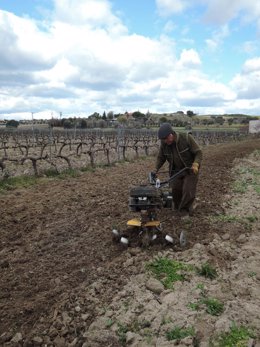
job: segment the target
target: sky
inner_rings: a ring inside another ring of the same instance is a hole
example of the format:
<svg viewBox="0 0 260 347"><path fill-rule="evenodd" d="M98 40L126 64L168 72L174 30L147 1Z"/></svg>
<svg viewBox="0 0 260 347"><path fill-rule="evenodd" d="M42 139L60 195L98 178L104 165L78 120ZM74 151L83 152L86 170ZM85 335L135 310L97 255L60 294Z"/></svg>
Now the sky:
<svg viewBox="0 0 260 347"><path fill-rule="evenodd" d="M255 0L55 0L0 0L0 119L51 118L61 116L85 117L97 112L101 114L110 112L119 113L139 111L141 112L164 113L190 110L199 115L211 114L240 113L251 115L260 115L260 2Z"/></svg>

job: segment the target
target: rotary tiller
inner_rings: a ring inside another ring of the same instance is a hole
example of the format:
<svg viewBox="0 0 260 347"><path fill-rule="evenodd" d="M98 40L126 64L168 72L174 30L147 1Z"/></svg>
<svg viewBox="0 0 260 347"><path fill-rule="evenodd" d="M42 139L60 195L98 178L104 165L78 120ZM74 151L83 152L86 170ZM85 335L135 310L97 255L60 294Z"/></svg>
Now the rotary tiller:
<svg viewBox="0 0 260 347"><path fill-rule="evenodd" d="M190 168L184 168L172 176L167 180L162 182L152 173L149 174L149 184L137 186L130 189L129 199L129 203L128 205L131 212L139 213L139 217L127 221L127 229L123 232L122 232L115 228L112 231L114 240L119 241L124 245L128 246L133 235L137 235L141 242L142 246L147 247L160 237L162 236L165 241L172 244L174 243L173 237L168 234L164 235L162 225L158 217L158 211L163 208L172 209L173 201L172 195L169 191L169 183L181 175L186 174L186 171ZM179 236L179 242L181 246L185 246L186 242L186 236L184 231L182 231Z"/></svg>

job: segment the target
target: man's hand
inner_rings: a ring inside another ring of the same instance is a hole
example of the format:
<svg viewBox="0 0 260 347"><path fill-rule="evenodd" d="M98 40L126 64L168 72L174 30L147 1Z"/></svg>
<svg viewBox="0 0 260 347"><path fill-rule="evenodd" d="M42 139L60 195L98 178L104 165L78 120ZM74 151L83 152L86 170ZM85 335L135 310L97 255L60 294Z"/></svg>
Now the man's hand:
<svg viewBox="0 0 260 347"><path fill-rule="evenodd" d="M199 171L199 164L195 162L192 164L192 170L195 175L197 175Z"/></svg>

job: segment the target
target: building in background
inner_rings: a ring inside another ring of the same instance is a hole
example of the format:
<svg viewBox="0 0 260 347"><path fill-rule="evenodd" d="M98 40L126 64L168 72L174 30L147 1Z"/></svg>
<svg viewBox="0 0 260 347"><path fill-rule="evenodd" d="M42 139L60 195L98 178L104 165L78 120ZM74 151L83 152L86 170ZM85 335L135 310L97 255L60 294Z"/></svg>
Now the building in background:
<svg viewBox="0 0 260 347"><path fill-rule="evenodd" d="M260 120L251 120L253 121L249 121L249 133L253 134L258 133L260 133Z"/></svg>

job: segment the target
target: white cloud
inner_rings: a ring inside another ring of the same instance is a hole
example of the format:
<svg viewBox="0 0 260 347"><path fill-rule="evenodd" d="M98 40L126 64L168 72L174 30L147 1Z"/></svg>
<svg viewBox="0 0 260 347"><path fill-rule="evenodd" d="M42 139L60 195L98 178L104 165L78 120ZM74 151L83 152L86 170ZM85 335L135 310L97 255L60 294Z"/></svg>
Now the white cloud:
<svg viewBox="0 0 260 347"><path fill-rule="evenodd" d="M169 22L168 20L164 26L163 30L165 34L169 34L169 33L173 32L176 27L176 26L173 21L170 20Z"/></svg>
<svg viewBox="0 0 260 347"><path fill-rule="evenodd" d="M58 10L55 21L49 24L48 31L39 33L44 42L37 46L37 52L40 57L47 51L52 58L51 63L37 67L31 74L34 84L29 86L26 84L19 93L31 95L33 90L38 95L46 96L53 91L54 97L62 96L66 97L68 93L65 88L69 89L71 94L74 86L74 93L80 95L80 88L89 89L88 98L91 94L89 90L106 90L120 87L129 86L130 82L135 83L148 81L159 76L166 74L165 66L170 67L174 61L172 53L173 43L163 36L160 40L154 40L138 35L126 35L126 30L121 31L121 35L115 36L115 31L111 33L101 27L90 28L88 17L83 14L79 25L73 23L74 16L69 23L60 21L61 15ZM7 21L19 22L20 28L14 32L21 41L19 32L23 38L24 31L23 24L27 28L28 22L7 13ZM105 5L103 22L113 23L116 21L113 15L109 13L106 0ZM70 15L72 2L64 1L62 9L62 15ZM28 38L25 47L30 43L37 42L37 27L33 25L35 35ZM14 47L14 51L18 63L23 52ZM74 6L75 13L84 12L81 1L78 8ZM98 9L94 7L97 2L90 1L90 13ZM92 20L91 24L101 21L100 14ZM82 20L86 18L86 26ZM101 0L97 4L102 5Z"/></svg>
<svg viewBox="0 0 260 347"><path fill-rule="evenodd" d="M198 53L193 49L184 49L181 53L180 59L178 63L179 66L183 68L197 68L201 65L201 61Z"/></svg>
<svg viewBox="0 0 260 347"><path fill-rule="evenodd" d="M16 69L23 65L23 70L30 70L46 66L51 64L53 56L48 48L49 38L47 34L40 31L35 22L29 19L20 18L10 13L4 11L0 11L0 22L1 26L0 33L1 33L0 38L1 53L0 58L0 67L7 69Z"/></svg>
<svg viewBox="0 0 260 347"><path fill-rule="evenodd" d="M254 40L256 41L250 40L252 41L246 41L242 43L242 51L248 54L252 54L258 50L259 46L260 46L258 41Z"/></svg>
<svg viewBox="0 0 260 347"><path fill-rule="evenodd" d="M257 58L250 59L245 62L243 69L243 73L246 74L250 74L255 73L259 74L260 72L260 57L255 57Z"/></svg>
<svg viewBox="0 0 260 347"><path fill-rule="evenodd" d="M242 99L253 100L260 100L259 96L260 76L260 56L246 61L244 65L241 73L236 75L233 79L230 84L233 89L237 91L238 98Z"/></svg>
<svg viewBox="0 0 260 347"><path fill-rule="evenodd" d="M230 35L230 31L228 25L224 25L219 29L215 31L214 31L211 38L205 40L206 44L210 51L216 51L222 44L225 38L229 36Z"/></svg>
<svg viewBox="0 0 260 347"><path fill-rule="evenodd" d="M184 87L178 94L179 100L181 100L184 104L188 105L192 105L195 107L200 107L207 106L209 107L214 104L214 107L223 105L226 101L233 101L236 99L236 95L230 88L223 86L223 84L212 81L205 79L204 80L201 78L198 80L191 78L191 81L186 81L185 86L186 84L186 90ZM189 88L192 83L195 88Z"/></svg>
<svg viewBox="0 0 260 347"><path fill-rule="evenodd" d="M217 24L221 25L229 22L235 18L239 17L242 23L256 21L260 30L260 2L253 0L197 0L205 5L206 5L206 10L204 15L204 19L208 22Z"/></svg>
<svg viewBox="0 0 260 347"><path fill-rule="evenodd" d="M158 6L158 11L161 16L169 16L183 12L188 6L188 2L184 0L156 0L157 8Z"/></svg>
<svg viewBox="0 0 260 347"><path fill-rule="evenodd" d="M198 6L204 7L204 13L203 17L206 22L212 23L220 25L226 24L235 18L239 16L242 23L249 23L255 21L257 24L260 31L260 2L255 0L195 0L191 1L183 0L156 0L158 12L161 16L165 16L170 17L170 16L178 14L195 7Z"/></svg>
<svg viewBox="0 0 260 347"><path fill-rule="evenodd" d="M71 63L65 58L61 58L61 59L56 62L56 63L51 69L43 71L37 72L39 73L35 72L36 78L40 78L42 80L57 82L65 82L75 76L79 74L78 68L75 66L71 65Z"/></svg>
<svg viewBox="0 0 260 347"><path fill-rule="evenodd" d="M85 25L92 29L99 28L104 28L112 34L117 35L123 34L127 32L127 29L122 23L112 12L111 5L108 0L77 0L77 2L74 0L54 0L55 6L55 16L56 20L80 26Z"/></svg>
<svg viewBox="0 0 260 347"><path fill-rule="evenodd" d="M109 0L56 0L54 12L48 22L40 23L28 18L22 18L0 10L0 113L5 114L10 110L17 111L38 112L45 109L47 114L61 111L65 114L101 112L112 109L116 112L136 110L165 112L196 107L196 112L205 113L205 110L227 109L236 100L236 92L241 95L248 96L248 104L252 105L252 97L259 98L252 92L257 90L259 63L258 58L246 61L242 72L232 82L228 87L210 80L208 76L202 73L203 65L197 49L182 49L179 56L176 42L166 35L162 35L156 39L129 33L126 26L114 13ZM186 9L187 3L182 1L156 1L162 12L175 13ZM223 25L220 30L215 32L208 40L209 46L219 47L229 32L228 25ZM169 20L163 33L168 33L174 29L173 23ZM245 76L250 76L251 83L245 80Z"/></svg>
<svg viewBox="0 0 260 347"><path fill-rule="evenodd" d="M205 15L205 19L210 22L214 22L220 24L226 23L239 14L239 12L243 7L243 5L244 1L242 0L210 0L212 1L207 1L207 7Z"/></svg>

